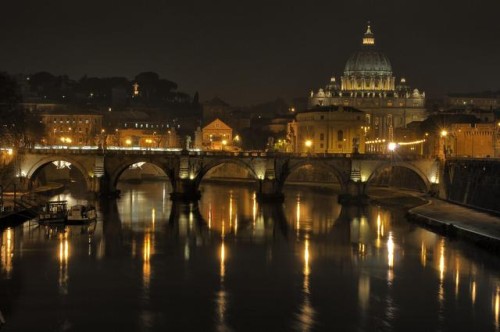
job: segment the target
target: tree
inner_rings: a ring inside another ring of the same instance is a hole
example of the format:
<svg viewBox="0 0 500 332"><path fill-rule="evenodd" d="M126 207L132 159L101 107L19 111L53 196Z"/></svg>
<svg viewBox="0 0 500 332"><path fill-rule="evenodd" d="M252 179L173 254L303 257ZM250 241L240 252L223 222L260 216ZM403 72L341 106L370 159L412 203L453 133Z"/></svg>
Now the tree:
<svg viewBox="0 0 500 332"><path fill-rule="evenodd" d="M144 72L137 75L134 81L139 85L140 97L142 100L148 104L156 104L169 103L173 98L175 91L178 87L176 83L165 79L161 79L157 73L153 72Z"/></svg>
<svg viewBox="0 0 500 332"><path fill-rule="evenodd" d="M196 91L193 98L193 106L198 107L199 105L199 95L198 91Z"/></svg>
<svg viewBox="0 0 500 332"><path fill-rule="evenodd" d="M17 83L14 79L4 72L0 72L0 104L1 110L5 109L9 109L13 107L19 103L21 99Z"/></svg>
<svg viewBox="0 0 500 332"><path fill-rule="evenodd" d="M2 143L2 145L15 145L20 139L19 125L16 128L16 124L20 125L24 123L22 110L17 106L21 99L17 83L17 82L6 73L0 73L0 125L1 127L0 132Z"/></svg>

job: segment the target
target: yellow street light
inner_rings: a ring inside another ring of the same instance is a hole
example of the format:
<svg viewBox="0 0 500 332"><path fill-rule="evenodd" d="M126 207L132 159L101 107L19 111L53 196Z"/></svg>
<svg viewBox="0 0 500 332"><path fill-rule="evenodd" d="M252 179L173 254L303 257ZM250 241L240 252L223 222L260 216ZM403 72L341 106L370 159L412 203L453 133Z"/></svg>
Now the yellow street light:
<svg viewBox="0 0 500 332"><path fill-rule="evenodd" d="M446 137L448 134L449 133L445 130L442 130L440 133L441 137Z"/></svg>
<svg viewBox="0 0 500 332"><path fill-rule="evenodd" d="M394 142L390 142L388 145L389 152L390 151L392 152L396 150L397 146L398 145Z"/></svg>
<svg viewBox="0 0 500 332"><path fill-rule="evenodd" d="M306 140L305 142L305 146L308 148L312 147L313 142L311 141L313 140Z"/></svg>

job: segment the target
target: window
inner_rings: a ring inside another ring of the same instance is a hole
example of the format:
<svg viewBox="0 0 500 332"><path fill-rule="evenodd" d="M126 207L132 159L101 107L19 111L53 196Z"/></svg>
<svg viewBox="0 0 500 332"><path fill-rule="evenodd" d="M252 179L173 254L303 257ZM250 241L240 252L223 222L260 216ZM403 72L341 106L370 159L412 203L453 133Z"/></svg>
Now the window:
<svg viewBox="0 0 500 332"><path fill-rule="evenodd" d="M344 137L343 132L342 130L339 130L337 134L337 141L343 141Z"/></svg>
<svg viewBox="0 0 500 332"><path fill-rule="evenodd" d="M324 133L321 133L320 136L320 140L324 140Z"/></svg>

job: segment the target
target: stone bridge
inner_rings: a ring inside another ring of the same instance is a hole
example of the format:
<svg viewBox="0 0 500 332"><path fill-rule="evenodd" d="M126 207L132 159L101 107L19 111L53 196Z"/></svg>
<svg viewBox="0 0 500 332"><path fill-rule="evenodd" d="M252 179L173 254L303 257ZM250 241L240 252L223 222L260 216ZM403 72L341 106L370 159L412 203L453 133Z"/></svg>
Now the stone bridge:
<svg viewBox="0 0 500 332"><path fill-rule="evenodd" d="M106 195L117 194L117 183L122 173L132 165L141 162L150 163L160 168L168 176L173 188L171 198L175 200L195 200L200 197L199 186L205 175L219 165L229 163L236 164L246 169L255 180L257 198L261 201L283 201L283 187L289 175L301 167L309 165L321 172L329 172L335 175L341 187L341 199L358 199L366 197L366 190L371 180L381 172L392 167L403 167L411 170L419 176L429 192L439 181L439 161L434 159L424 159L417 156L354 154L302 154L259 152L221 152L173 151L115 149L111 150L93 149L69 149L26 149L17 151L18 156L17 175L25 189L30 189L37 174L44 166L55 161L66 161L83 174L89 191L97 194Z"/></svg>

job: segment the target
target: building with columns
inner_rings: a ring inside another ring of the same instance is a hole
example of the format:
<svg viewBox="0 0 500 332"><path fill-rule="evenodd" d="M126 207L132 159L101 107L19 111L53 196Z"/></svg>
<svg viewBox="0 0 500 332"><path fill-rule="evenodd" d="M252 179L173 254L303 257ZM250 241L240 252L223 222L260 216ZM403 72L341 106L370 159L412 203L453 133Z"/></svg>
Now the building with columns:
<svg viewBox="0 0 500 332"><path fill-rule="evenodd" d="M360 50L353 53L348 59L339 82L335 77L331 78L329 83L315 92L311 91L308 103L310 109L319 106L349 106L363 111L367 130L366 137L368 142L389 142L397 140L396 129L405 128L410 122L426 120L425 93L409 87L405 78L396 79L389 58L377 48L374 34L369 23L363 36ZM379 147L367 147L367 151L383 152L385 148L381 143Z"/></svg>
<svg viewBox="0 0 500 332"><path fill-rule="evenodd" d="M295 120L289 126L289 136L293 151L303 153L364 153L365 149L365 137L364 116L363 112L354 108L347 106L320 106L298 113Z"/></svg>

